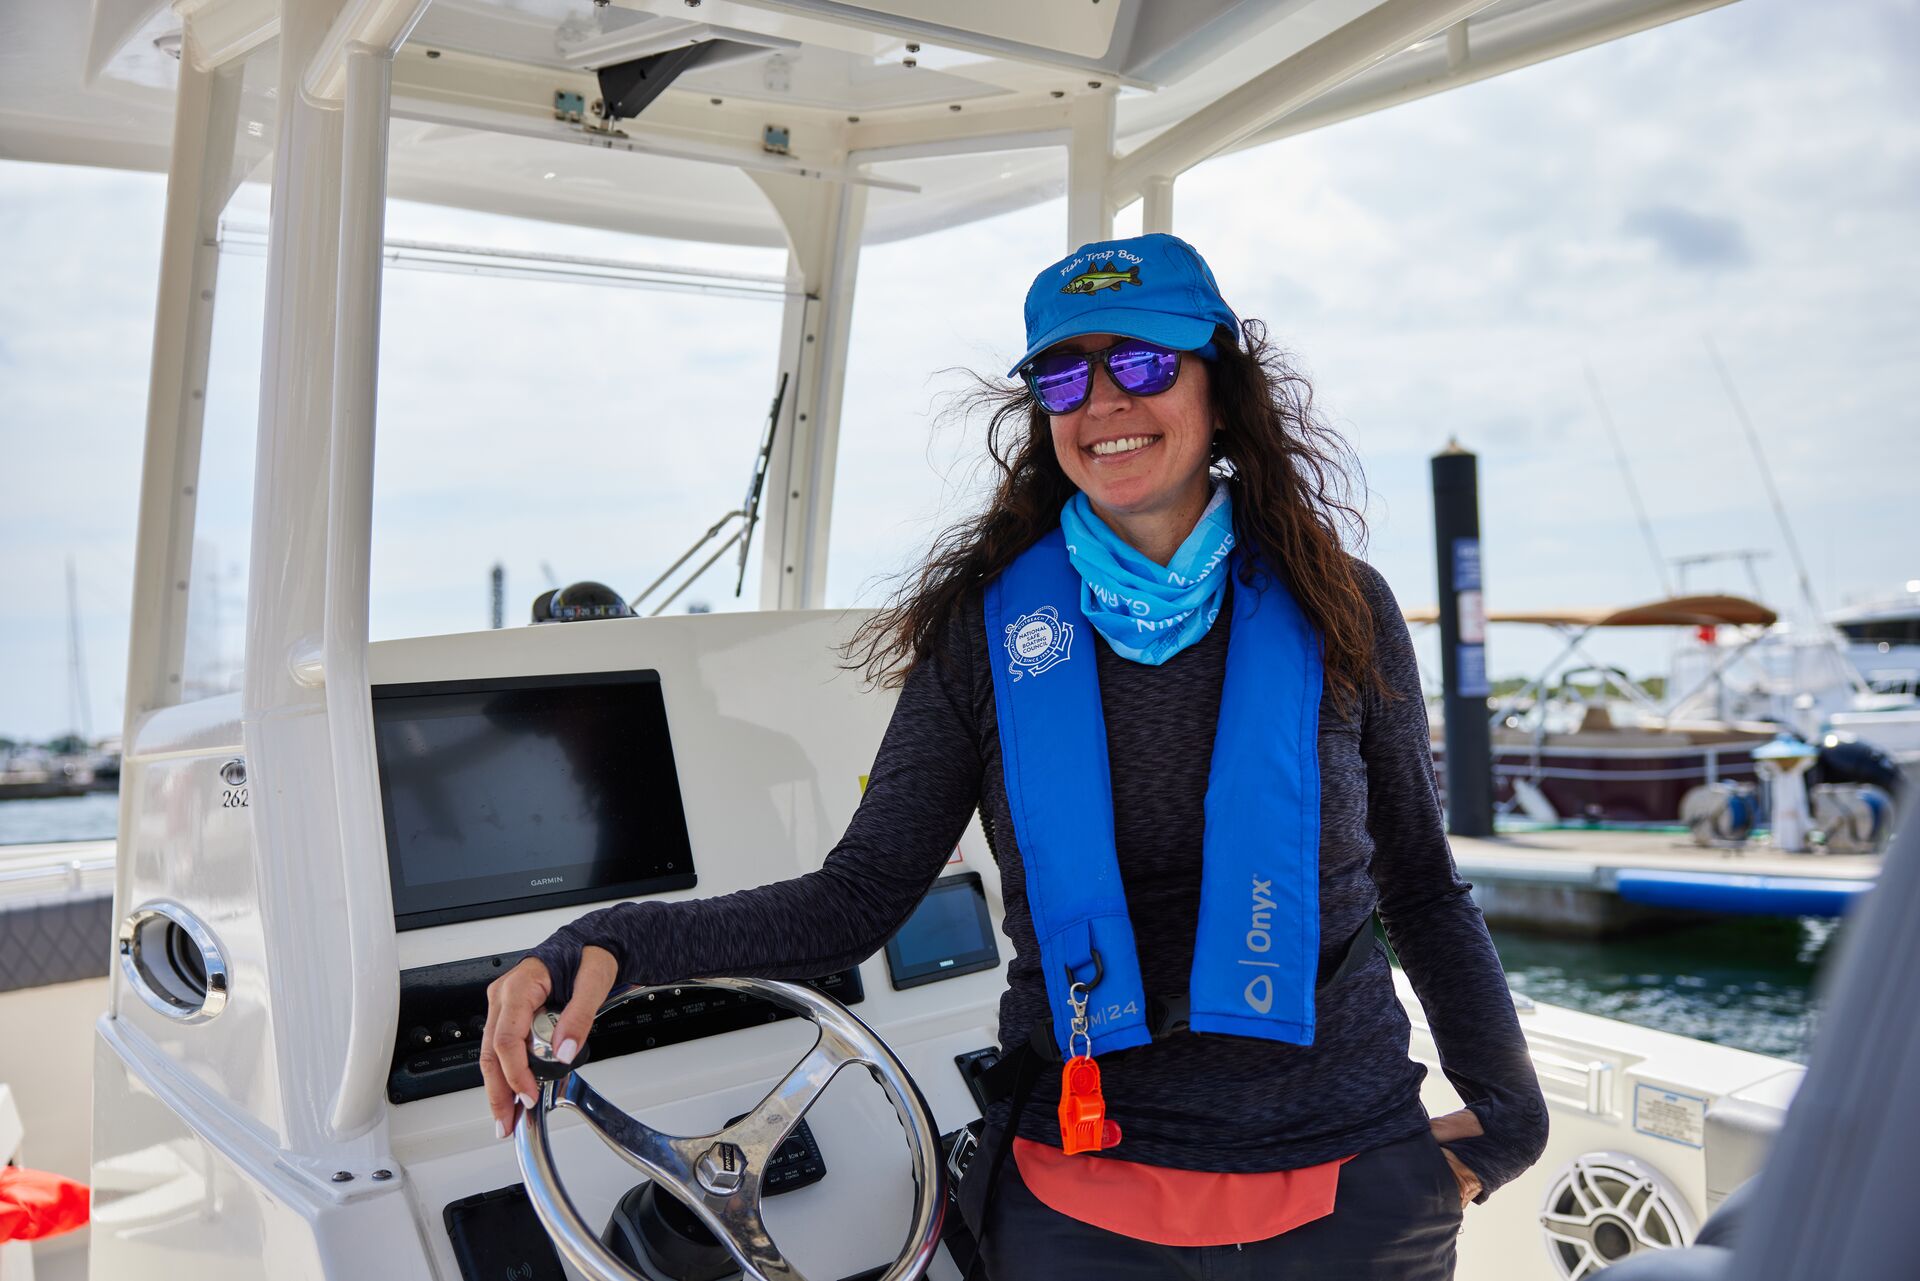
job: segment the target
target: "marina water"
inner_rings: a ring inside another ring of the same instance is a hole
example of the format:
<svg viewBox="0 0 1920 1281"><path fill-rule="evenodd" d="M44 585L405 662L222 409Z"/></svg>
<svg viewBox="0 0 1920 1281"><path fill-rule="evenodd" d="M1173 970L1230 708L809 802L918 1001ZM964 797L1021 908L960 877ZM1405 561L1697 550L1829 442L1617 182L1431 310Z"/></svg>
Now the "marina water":
<svg viewBox="0 0 1920 1281"><path fill-rule="evenodd" d="M31 800L17 800L0 803L0 846L75 841L112 840L116 834L119 800L117 793L97 792L79 796Z"/></svg>

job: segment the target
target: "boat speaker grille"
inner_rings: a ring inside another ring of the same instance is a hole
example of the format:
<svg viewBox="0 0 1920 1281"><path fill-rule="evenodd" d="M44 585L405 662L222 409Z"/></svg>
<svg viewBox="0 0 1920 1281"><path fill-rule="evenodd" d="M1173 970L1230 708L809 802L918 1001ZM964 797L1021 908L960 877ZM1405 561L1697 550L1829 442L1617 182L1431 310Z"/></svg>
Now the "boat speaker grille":
<svg viewBox="0 0 1920 1281"><path fill-rule="evenodd" d="M1549 1182L1540 1217L1547 1251L1561 1279L1584 1281L1631 1254L1683 1246L1691 1242L1697 1225L1684 1195L1662 1172L1636 1157L1610 1151L1584 1153L1562 1167Z"/></svg>

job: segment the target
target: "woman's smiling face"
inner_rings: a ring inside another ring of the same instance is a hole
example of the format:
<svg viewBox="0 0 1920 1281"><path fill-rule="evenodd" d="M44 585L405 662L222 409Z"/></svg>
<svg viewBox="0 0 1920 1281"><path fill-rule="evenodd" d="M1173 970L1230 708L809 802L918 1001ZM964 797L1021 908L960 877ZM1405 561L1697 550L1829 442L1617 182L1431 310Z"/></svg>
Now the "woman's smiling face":
<svg viewBox="0 0 1920 1281"><path fill-rule="evenodd" d="M1133 517L1203 506L1209 491L1208 466L1213 428L1207 362L1184 352L1175 384L1158 395L1135 397L1119 388L1101 362L1096 359L1087 400L1071 413L1049 416L1052 440L1063 471L1101 513ZM1065 340L1048 350L1085 353L1099 350L1120 341L1116 335L1092 334Z"/></svg>

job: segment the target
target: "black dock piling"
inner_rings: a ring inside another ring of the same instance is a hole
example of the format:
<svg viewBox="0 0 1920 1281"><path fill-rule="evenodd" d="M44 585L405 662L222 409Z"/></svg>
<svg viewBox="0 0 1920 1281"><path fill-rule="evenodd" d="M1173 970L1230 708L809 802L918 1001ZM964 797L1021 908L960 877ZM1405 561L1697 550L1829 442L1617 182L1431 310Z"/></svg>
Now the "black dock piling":
<svg viewBox="0 0 1920 1281"><path fill-rule="evenodd" d="M1477 457L1451 439L1446 449L1431 459L1444 703L1445 758L1448 831L1459 836L1490 836L1493 831L1493 804L1491 734L1487 701L1490 690L1486 671L1477 484Z"/></svg>

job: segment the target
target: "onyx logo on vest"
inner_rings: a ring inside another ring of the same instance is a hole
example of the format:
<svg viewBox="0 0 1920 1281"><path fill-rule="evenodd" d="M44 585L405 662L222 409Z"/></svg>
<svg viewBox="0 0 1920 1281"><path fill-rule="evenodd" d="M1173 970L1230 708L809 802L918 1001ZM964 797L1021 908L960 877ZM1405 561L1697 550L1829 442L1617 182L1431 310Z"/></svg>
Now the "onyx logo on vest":
<svg viewBox="0 0 1920 1281"><path fill-rule="evenodd" d="M1254 876L1252 880L1252 903L1249 928L1244 942L1250 952L1265 953L1271 950L1272 942L1271 932L1274 903L1270 896L1272 880ZM1274 995L1273 983L1270 973L1258 973L1245 985L1243 996L1254 1013L1265 1015L1271 1011ZM1275 962L1243 959L1242 965L1273 967Z"/></svg>
<svg viewBox="0 0 1920 1281"><path fill-rule="evenodd" d="M1015 682L1027 675L1038 676L1069 658L1074 628L1060 618L1055 606L1044 606L1032 613L1023 614L1005 627L1005 645L1011 661L1009 671Z"/></svg>

